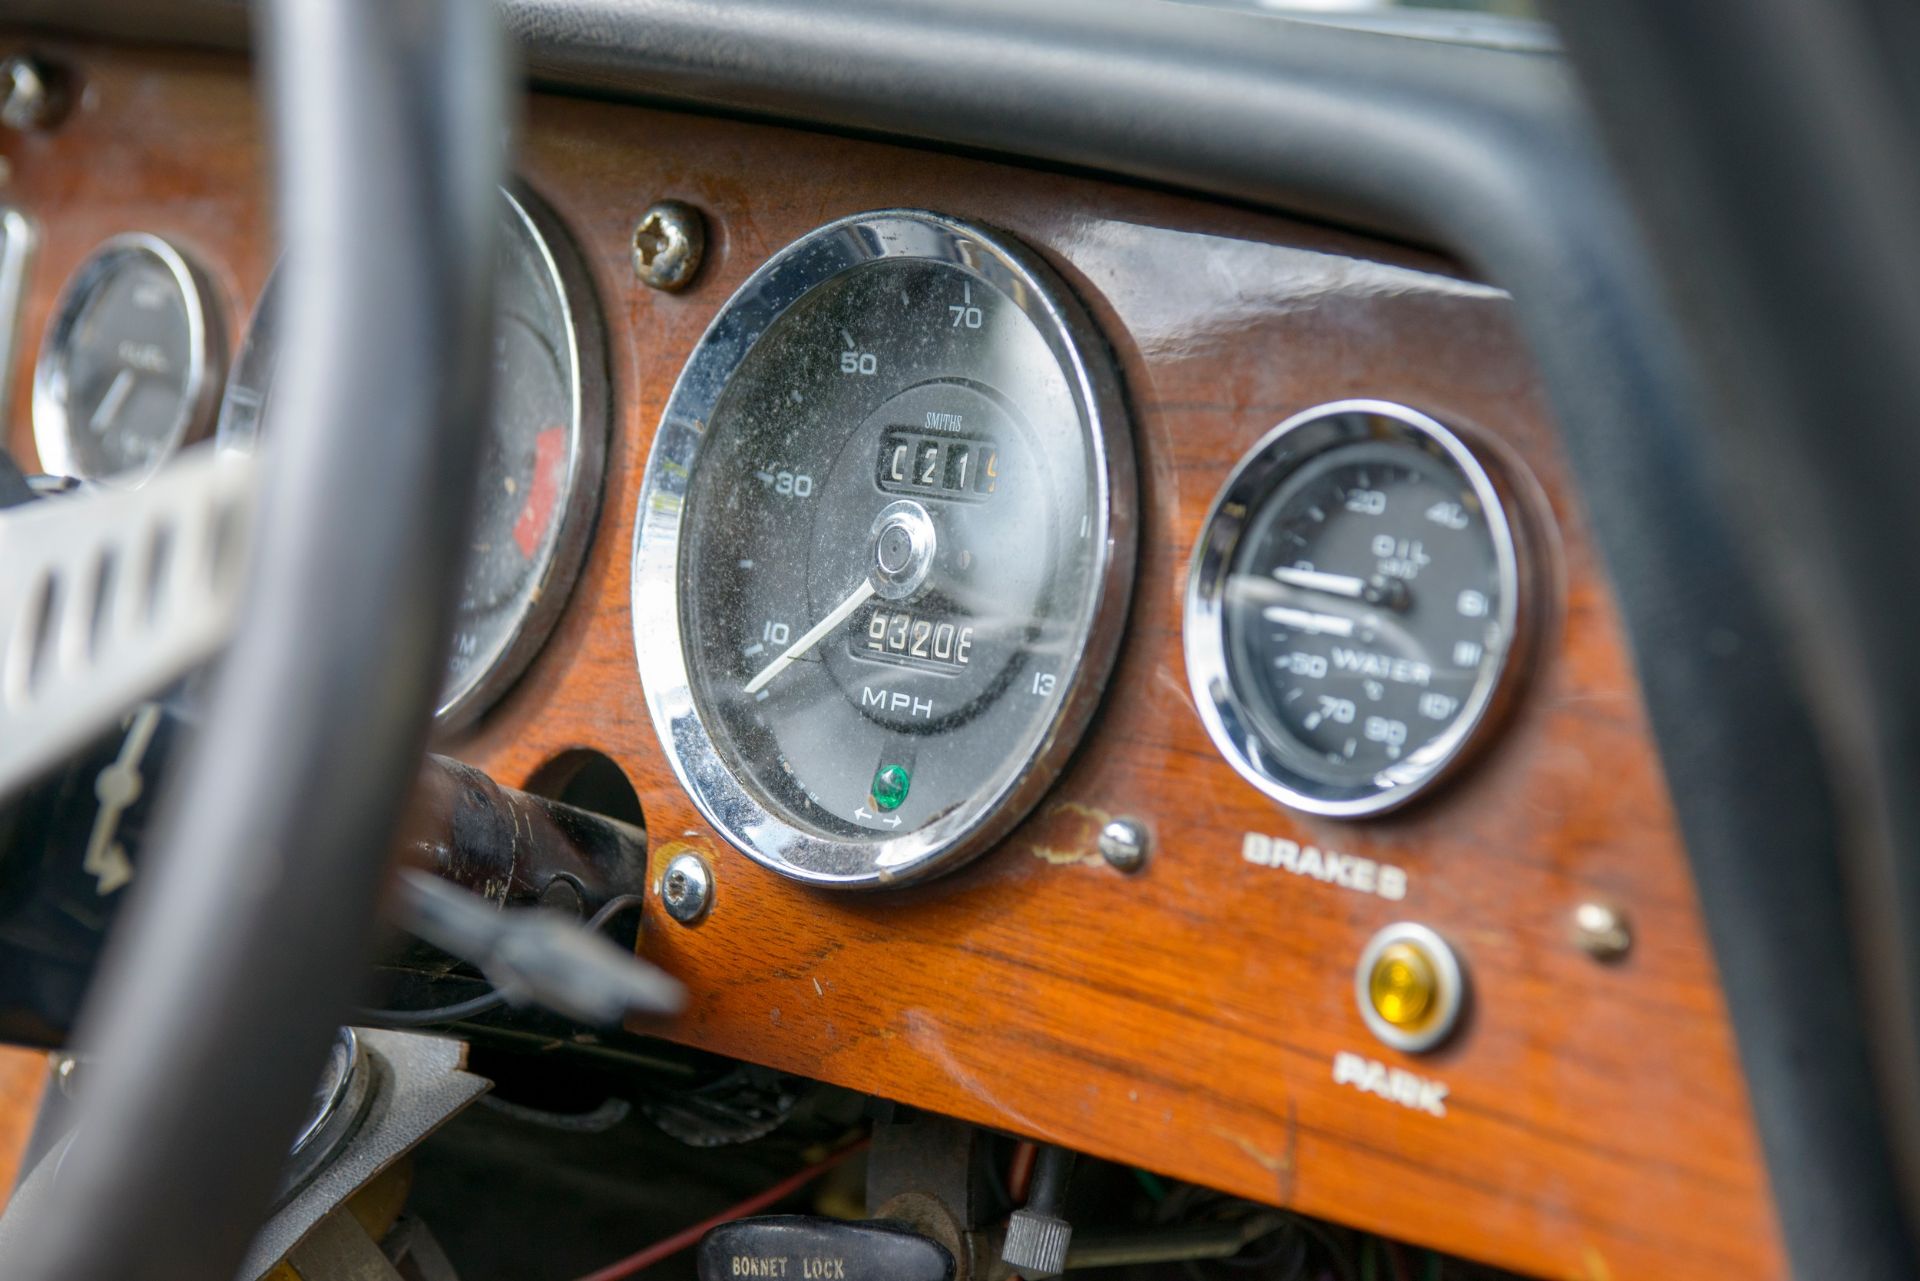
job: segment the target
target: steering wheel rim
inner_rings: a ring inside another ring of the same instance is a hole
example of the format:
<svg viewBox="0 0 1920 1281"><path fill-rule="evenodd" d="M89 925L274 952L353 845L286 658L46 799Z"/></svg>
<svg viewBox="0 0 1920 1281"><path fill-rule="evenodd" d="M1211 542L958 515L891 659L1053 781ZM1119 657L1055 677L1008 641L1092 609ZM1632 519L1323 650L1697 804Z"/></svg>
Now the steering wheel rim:
<svg viewBox="0 0 1920 1281"><path fill-rule="evenodd" d="M494 8L464 0L277 0L263 7L262 68L278 161L278 195L290 262L285 314L289 337L275 455L267 462L250 579L236 635L215 676L204 730L167 789L154 856L111 940L75 1040L95 1062L56 1181L5 1247L0 1268L10 1278L140 1277L171 1281L231 1275L260 1220L328 1042L360 979L394 830L425 741L448 637L477 464L467 425L485 417L494 224L506 82Z"/></svg>

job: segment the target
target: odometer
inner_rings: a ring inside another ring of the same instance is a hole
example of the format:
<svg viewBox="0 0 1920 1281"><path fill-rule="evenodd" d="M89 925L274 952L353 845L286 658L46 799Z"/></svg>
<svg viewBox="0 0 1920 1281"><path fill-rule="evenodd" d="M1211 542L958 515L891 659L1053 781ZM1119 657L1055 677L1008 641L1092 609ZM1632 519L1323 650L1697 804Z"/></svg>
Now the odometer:
<svg viewBox="0 0 1920 1281"><path fill-rule="evenodd" d="M858 886L916 880L976 853L1029 809L1072 747L1114 654L1132 563L1132 461L1113 378L1079 308L1043 264L1012 243L927 213L865 215L823 228L775 256L727 304L697 348L672 395L649 465L633 573L636 642L651 713L684 783L709 819L744 851L775 869L815 883Z"/></svg>
<svg viewBox="0 0 1920 1281"><path fill-rule="evenodd" d="M1503 498L1501 480L1447 428L1427 415L1385 402L1354 401L1307 411L1275 429L1238 465L1210 514L1190 575L1185 639L1190 679L1207 728L1236 769L1279 801L1314 812L1348 816L1379 812L1408 800L1453 764L1492 708L1524 635L1520 531Z"/></svg>

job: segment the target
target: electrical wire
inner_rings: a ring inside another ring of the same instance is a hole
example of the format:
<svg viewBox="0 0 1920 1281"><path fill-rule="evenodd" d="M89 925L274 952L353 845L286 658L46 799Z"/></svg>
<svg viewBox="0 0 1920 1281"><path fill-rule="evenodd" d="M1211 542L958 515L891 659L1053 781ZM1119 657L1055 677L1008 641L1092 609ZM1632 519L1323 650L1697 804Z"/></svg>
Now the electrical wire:
<svg viewBox="0 0 1920 1281"><path fill-rule="evenodd" d="M1038 1153L1038 1145L1030 1141L1020 1140L1016 1145L1010 1161L1007 1176L1007 1188L1010 1201L1017 1207L1025 1204L1028 1198L1029 1189Z"/></svg>
<svg viewBox="0 0 1920 1281"><path fill-rule="evenodd" d="M505 993L495 988L473 998L440 1006L409 1010L374 1008L363 1008L356 1011L354 1021L367 1025L400 1028L421 1028L464 1021L502 1006L508 999ZM644 906L644 896L639 894L623 894L612 897L584 923L583 928L590 933L599 931L615 916L628 909Z"/></svg>
<svg viewBox="0 0 1920 1281"><path fill-rule="evenodd" d="M1325 1247L1342 1281L1354 1281L1358 1275L1358 1266L1343 1241L1342 1235L1330 1226L1308 1217L1296 1216L1299 1223Z"/></svg>
<svg viewBox="0 0 1920 1281"><path fill-rule="evenodd" d="M578 1279L582 1281L623 1281L696 1244L710 1231L722 1225L760 1212L784 1200L819 1177L865 1149L871 1140L863 1137L751 1197L608 1266Z"/></svg>
<svg viewBox="0 0 1920 1281"><path fill-rule="evenodd" d="M464 1001L417 1010L373 1009L357 1010L354 1017L357 1023L397 1028L423 1028L464 1021L502 1006L506 1001L505 995L495 988Z"/></svg>
<svg viewBox="0 0 1920 1281"><path fill-rule="evenodd" d="M1289 1220L1283 1222L1262 1236L1250 1239L1239 1254L1210 1261L1220 1267L1237 1270L1259 1270L1277 1278L1293 1278L1305 1275L1309 1259L1308 1237L1296 1221ZM1263 1250L1252 1249L1264 1242L1267 1247Z"/></svg>

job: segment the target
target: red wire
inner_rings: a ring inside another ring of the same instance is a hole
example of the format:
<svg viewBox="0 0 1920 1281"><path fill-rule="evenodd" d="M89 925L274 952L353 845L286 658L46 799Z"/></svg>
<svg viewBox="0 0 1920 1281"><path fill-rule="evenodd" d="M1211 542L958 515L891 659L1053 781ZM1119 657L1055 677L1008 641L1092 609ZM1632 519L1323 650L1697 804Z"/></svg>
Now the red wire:
<svg viewBox="0 0 1920 1281"><path fill-rule="evenodd" d="M1008 1190L1011 1201L1017 1206L1026 1202L1037 1153L1037 1145L1029 1141L1022 1140L1017 1143L1009 1165L1008 1178Z"/></svg>
<svg viewBox="0 0 1920 1281"><path fill-rule="evenodd" d="M778 1203L868 1146L869 1140L863 1138L788 1177L763 1191L711 1217L584 1277L578 1281L623 1281L671 1256L697 1244L706 1233L721 1225L756 1213Z"/></svg>

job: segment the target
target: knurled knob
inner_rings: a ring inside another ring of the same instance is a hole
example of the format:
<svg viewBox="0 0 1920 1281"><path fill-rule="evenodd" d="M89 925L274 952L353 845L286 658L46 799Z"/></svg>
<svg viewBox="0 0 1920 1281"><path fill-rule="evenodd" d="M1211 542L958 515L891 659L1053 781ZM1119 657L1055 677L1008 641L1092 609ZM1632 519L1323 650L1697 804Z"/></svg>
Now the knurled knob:
<svg viewBox="0 0 1920 1281"><path fill-rule="evenodd" d="M1072 1231L1070 1223L1063 1219L1021 1209L1011 1215L1001 1254L1003 1262L1027 1278L1051 1277L1064 1272Z"/></svg>

